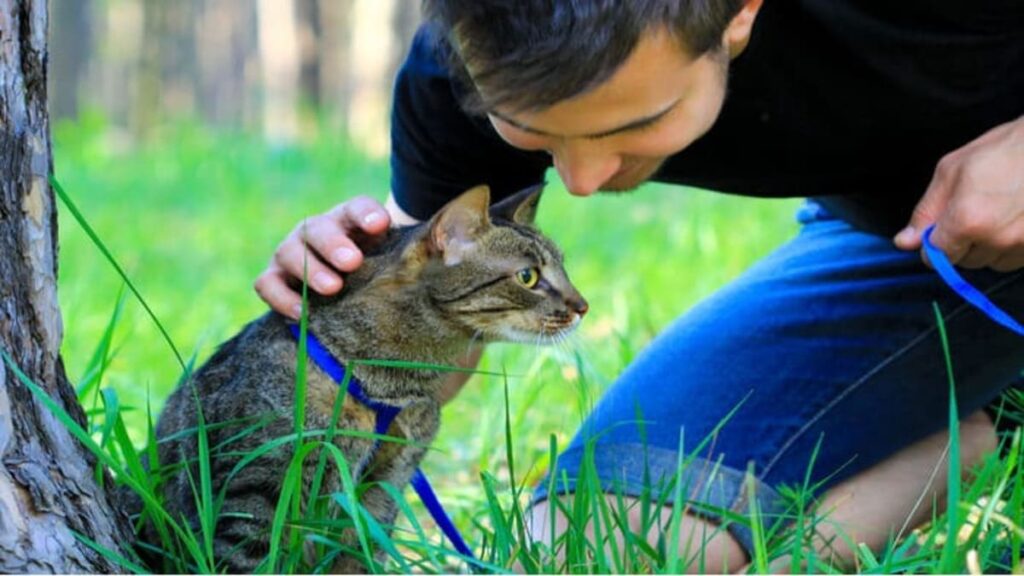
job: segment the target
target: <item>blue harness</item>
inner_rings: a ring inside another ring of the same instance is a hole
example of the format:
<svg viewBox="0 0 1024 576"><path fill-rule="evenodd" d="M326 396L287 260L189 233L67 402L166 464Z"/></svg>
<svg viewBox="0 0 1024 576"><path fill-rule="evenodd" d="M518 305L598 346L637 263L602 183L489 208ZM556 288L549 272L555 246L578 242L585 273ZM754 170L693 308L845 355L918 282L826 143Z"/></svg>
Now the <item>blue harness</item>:
<svg viewBox="0 0 1024 576"><path fill-rule="evenodd" d="M417 469L411 479L411 484L432 517L460 554L470 559L476 559L472 551L447 515L427 479L420 469ZM391 424L400 412L402 408L374 400L365 393L359 380L352 375L348 379L347 393L376 414L375 434L385 436ZM340 386L345 380L346 369L318 340L311 332L307 331L306 337L307 353L316 365L327 374ZM289 324L289 329L297 341L301 338L300 326L296 324ZM379 448L380 440L378 439L374 448L374 452Z"/></svg>

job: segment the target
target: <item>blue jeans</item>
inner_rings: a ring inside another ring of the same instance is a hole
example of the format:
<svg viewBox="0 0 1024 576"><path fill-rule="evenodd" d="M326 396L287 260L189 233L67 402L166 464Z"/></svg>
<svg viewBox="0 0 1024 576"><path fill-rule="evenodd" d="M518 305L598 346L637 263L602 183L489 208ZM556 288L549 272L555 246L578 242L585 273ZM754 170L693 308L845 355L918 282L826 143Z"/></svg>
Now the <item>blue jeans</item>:
<svg viewBox="0 0 1024 576"><path fill-rule="evenodd" d="M933 302L939 305L948 335L960 415L965 416L987 405L1019 380L1024 363L1024 339L983 317L944 285L936 273L922 264L919 254L895 250L890 240L859 231L808 201L797 216L804 226L795 238L749 269L746 273L674 322L640 354L603 396L554 467L555 489L561 493L573 491L588 442L592 442L597 477L606 491L638 496L646 489L671 504L675 488L657 492L679 478L689 501L746 515L750 507L749 485L763 515L780 514L785 506L776 488L803 485L807 476L820 492L866 469L916 441L948 427L949 383ZM963 276L1018 319L1024 307L1024 270L1007 274L967 270ZM749 554L752 546L750 531L738 523L726 526ZM676 478L680 446L693 460ZM535 502L548 497L547 479L534 494ZM718 431L714 429L735 409Z"/></svg>

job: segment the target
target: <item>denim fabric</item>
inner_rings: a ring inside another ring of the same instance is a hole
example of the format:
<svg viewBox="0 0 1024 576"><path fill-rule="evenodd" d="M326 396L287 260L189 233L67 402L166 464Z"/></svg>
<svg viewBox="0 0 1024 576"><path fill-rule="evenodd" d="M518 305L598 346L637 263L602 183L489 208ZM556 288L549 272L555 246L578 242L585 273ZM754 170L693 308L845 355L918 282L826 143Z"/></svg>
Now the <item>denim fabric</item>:
<svg viewBox="0 0 1024 576"><path fill-rule="evenodd" d="M939 306L947 329L961 417L982 408L1019 379L1024 363L1024 339L988 320L944 285L936 273L922 264L919 254L898 251L888 239L858 231L809 201L797 215L803 225L798 235L713 296L694 307L665 330L634 361L604 395L556 464L558 492L571 491L588 441L595 443L594 464L605 489L638 496L644 488L667 486L675 473L679 446L695 459L683 479L690 500L743 513L750 507L745 486L752 485L762 513L779 513L783 506L775 487L804 484L806 474L821 491L870 467L904 447L948 426L949 384L933 303ZM1013 316L1021 319L1024 308L1024 270L1007 274L984 271L962 271L967 279ZM750 553L750 531L735 523L727 528ZM535 502L547 497L547 480L534 495ZM735 408L733 414L715 434L714 429ZM747 470L753 470L753 479L743 480Z"/></svg>

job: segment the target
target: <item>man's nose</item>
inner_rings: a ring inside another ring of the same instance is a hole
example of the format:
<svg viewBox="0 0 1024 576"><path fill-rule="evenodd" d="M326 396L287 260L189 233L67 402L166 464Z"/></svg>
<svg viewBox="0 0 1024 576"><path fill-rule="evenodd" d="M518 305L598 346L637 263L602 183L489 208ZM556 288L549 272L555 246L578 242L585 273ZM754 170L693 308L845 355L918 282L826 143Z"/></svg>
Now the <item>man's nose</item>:
<svg viewBox="0 0 1024 576"><path fill-rule="evenodd" d="M617 155L601 151L592 146L570 143L554 151L554 165L569 192L574 195L581 196L588 196L594 193L618 171L621 165L621 158Z"/></svg>

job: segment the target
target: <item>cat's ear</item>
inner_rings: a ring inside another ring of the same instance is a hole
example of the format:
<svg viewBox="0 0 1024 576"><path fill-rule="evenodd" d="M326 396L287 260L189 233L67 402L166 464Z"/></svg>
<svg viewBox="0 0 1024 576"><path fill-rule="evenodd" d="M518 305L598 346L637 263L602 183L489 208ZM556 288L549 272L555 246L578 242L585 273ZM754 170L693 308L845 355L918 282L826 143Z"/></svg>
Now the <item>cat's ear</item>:
<svg viewBox="0 0 1024 576"><path fill-rule="evenodd" d="M431 220L429 238L432 251L441 254L446 265L457 265L466 253L474 247L477 239L490 225L488 210L490 198L490 189L485 185L480 185L465 192L445 205Z"/></svg>
<svg viewBox="0 0 1024 576"><path fill-rule="evenodd" d="M490 212L492 216L514 222L518 224L530 226L534 224L537 208L545 183L538 184L517 192L511 196L502 200L491 207Z"/></svg>

